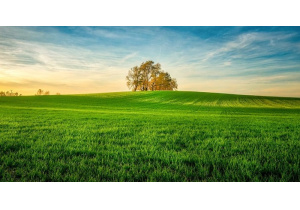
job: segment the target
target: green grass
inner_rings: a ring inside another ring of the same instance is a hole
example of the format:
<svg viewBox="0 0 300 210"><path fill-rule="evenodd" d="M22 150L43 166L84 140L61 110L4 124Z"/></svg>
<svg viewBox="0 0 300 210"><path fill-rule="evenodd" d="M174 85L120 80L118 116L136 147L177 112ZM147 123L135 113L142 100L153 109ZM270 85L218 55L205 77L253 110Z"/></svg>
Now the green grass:
<svg viewBox="0 0 300 210"><path fill-rule="evenodd" d="M264 97L194 92L168 91L159 92L126 92L80 95L0 97L0 181L6 181L300 181L300 98Z"/></svg>

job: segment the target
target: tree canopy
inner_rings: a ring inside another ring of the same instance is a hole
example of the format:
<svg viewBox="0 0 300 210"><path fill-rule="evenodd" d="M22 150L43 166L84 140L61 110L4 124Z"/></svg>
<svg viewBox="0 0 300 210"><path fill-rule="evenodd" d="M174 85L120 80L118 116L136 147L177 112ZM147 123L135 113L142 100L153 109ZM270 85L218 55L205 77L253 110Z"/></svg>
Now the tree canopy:
<svg viewBox="0 0 300 210"><path fill-rule="evenodd" d="M134 91L140 90L141 91L146 91L169 90L176 90L178 87L176 79L171 77L169 73L164 71L161 69L161 65L159 63L155 64L154 63L152 60L144 62L139 66L135 66L129 70L127 77L126 75L127 84L128 88Z"/></svg>

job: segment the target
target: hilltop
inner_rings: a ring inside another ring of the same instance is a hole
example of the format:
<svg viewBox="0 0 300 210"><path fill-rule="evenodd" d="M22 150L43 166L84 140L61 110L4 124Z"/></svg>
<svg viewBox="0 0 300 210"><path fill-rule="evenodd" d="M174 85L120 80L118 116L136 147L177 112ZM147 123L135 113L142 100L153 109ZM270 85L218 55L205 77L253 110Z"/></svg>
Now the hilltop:
<svg viewBox="0 0 300 210"><path fill-rule="evenodd" d="M142 107L140 108L175 109L186 109L188 108L194 110L200 107L217 107L262 108L300 108L300 98L284 97L256 96L231 94L202 92L182 91L149 91L145 92L120 92L88 94L63 95L57 96L24 96L20 98L10 98L4 97L0 98L2 105L15 101L19 102L14 105L22 106L26 106L30 105L35 106L48 106L46 105L57 107L67 106L86 107L97 107L124 108L134 108Z"/></svg>

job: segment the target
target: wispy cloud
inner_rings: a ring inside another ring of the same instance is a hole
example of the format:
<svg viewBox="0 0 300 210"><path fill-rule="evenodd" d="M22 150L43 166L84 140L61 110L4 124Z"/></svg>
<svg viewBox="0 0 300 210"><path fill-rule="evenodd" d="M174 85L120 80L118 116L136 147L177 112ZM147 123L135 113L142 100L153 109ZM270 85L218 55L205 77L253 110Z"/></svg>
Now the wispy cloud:
<svg viewBox="0 0 300 210"><path fill-rule="evenodd" d="M37 87L44 86L63 93L76 93L114 91L122 91L127 90L124 78L130 68L150 59L161 63L163 68L178 80L180 90L188 90L237 93L246 94L261 94L300 96L300 81L298 73L300 72L300 34L299 27L289 28L275 28L277 29L255 27L237 28L233 27L225 28L211 27L207 28L187 27L59 27L0 27L0 89L15 89L26 94L33 94Z"/></svg>

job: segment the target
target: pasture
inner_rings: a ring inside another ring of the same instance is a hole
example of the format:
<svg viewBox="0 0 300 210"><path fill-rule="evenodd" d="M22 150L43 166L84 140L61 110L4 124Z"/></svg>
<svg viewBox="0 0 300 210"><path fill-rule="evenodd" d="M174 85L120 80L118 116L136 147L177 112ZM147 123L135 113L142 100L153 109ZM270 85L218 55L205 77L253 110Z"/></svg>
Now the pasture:
<svg viewBox="0 0 300 210"><path fill-rule="evenodd" d="M180 91L157 91L153 92L127 92L75 95L43 96L0 97L0 181L149 181L282 181L300 181L300 98L268 97Z"/></svg>

